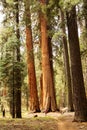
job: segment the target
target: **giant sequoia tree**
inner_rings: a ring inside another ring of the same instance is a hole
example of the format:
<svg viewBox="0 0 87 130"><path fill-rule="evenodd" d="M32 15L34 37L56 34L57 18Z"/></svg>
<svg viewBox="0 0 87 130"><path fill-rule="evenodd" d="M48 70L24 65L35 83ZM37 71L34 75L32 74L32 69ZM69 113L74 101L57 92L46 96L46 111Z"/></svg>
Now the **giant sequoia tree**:
<svg viewBox="0 0 87 130"><path fill-rule="evenodd" d="M28 0L27 1L25 0L25 15L26 19L25 17L26 27L26 41L27 55L27 59L28 73L29 88L29 107L30 111L36 112L40 111L39 107L39 103L37 89L36 78L35 69L34 60L33 47L32 34L31 25L31 21L30 6L30 1Z"/></svg>
<svg viewBox="0 0 87 130"><path fill-rule="evenodd" d="M85 91L83 78L82 67L81 63L80 50L79 44L78 33L77 20L76 16L76 12L75 5L74 8L73 6L69 12L67 12L67 22L68 30L69 46L70 53L71 67L72 80L73 92L73 100L75 113L74 120L77 121L87 121L87 104Z"/></svg>
<svg viewBox="0 0 87 130"><path fill-rule="evenodd" d="M53 78L52 74L53 74L51 69L50 60L50 56L49 49L50 51L49 47L47 29L47 22L46 15L42 12L40 12L40 16L41 32L41 47L42 63L42 71L43 77L42 75L42 80L43 86L42 84L43 90L43 101L42 99L43 103L42 104L43 110L48 112L49 111L56 111L57 109L56 101L55 92L53 80L52 78ZM42 7L45 6L46 6L46 4L45 0L40 0Z"/></svg>

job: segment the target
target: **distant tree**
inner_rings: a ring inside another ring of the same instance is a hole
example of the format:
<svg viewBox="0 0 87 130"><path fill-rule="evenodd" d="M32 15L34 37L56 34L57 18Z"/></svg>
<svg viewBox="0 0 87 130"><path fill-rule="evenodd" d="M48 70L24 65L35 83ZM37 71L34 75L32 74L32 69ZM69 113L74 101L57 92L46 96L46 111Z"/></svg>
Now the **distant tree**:
<svg viewBox="0 0 87 130"><path fill-rule="evenodd" d="M87 86L86 88L87 84L87 1L85 0L83 0L83 4L81 12L82 10L81 14L82 12L82 14L80 18L81 24L82 22L81 27L81 36L80 40L81 44L81 55L83 66L83 67L84 81L86 89L86 94L87 92Z"/></svg>
<svg viewBox="0 0 87 130"><path fill-rule="evenodd" d="M2 39L2 41L4 44L4 50L6 45L6 55L5 60L8 60L7 64L6 64L4 69L9 66L6 77L7 81L6 79L6 83L8 86L8 98L9 96L8 100L10 104L10 111L12 115L13 118L18 117L16 118L21 118L21 88L22 84L21 79L21 75L23 68L22 69L23 62L21 61L20 48L20 35L19 31L20 33L19 26L19 1L15 0L11 1L4 1L2 2L3 8L3 12L4 10L5 15L3 22L3 28L7 30L7 35L3 34L1 35L6 39L5 43ZM5 13L6 10L7 13ZM5 51L4 54L5 56Z"/></svg>
<svg viewBox="0 0 87 130"><path fill-rule="evenodd" d="M63 38L63 43L64 57L65 71L65 76L66 74L65 78L66 76L66 85L68 88L68 107L69 111L73 111L74 110L73 105L72 93L72 89L71 78L70 67L69 58L68 49L67 40L66 33L65 20L64 12L61 10L61 20L62 24L61 28L62 26Z"/></svg>
<svg viewBox="0 0 87 130"><path fill-rule="evenodd" d="M8 29L6 28L6 32L4 32L2 32L2 39L4 38L6 37L3 37L3 34L5 33L5 35L7 34L6 42L4 43L3 50L4 48L2 58L0 61L1 65L0 63L0 71L1 75L0 73L0 78L2 82L3 86L2 87L6 86L8 87L8 91L7 95L8 99L7 101L8 101L10 107L10 111L13 118L15 118L15 91L16 85L15 87L16 81L16 77L15 79L16 75L15 76L16 72L16 68L18 64L15 59L16 59L16 50L15 52L17 44L17 39L15 34L9 31L7 31ZM3 44L3 40L2 40L2 44Z"/></svg>

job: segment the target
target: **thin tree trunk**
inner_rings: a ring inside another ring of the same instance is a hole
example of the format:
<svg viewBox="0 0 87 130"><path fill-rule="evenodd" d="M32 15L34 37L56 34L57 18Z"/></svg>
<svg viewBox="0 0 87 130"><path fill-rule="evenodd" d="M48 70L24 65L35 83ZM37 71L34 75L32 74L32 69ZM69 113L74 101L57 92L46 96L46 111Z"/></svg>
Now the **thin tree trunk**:
<svg viewBox="0 0 87 130"><path fill-rule="evenodd" d="M74 121L87 121L87 105L86 96L84 84L83 78L82 67L81 63L80 50L79 44L78 33L77 21L76 14L76 10L74 6L69 13L68 11L67 14L67 23L68 29L69 45L70 54L71 66L72 81L73 91L73 100L75 113L74 117Z"/></svg>
<svg viewBox="0 0 87 130"><path fill-rule="evenodd" d="M28 72L29 89L29 107L30 111L36 112L40 111L39 106L38 94L37 90L36 77L35 70L34 59L33 48L32 37L31 22L30 9L29 4L30 4L29 0L26 1L26 0L25 1L25 8L26 22L26 42L27 54L27 58Z"/></svg>
<svg viewBox="0 0 87 130"><path fill-rule="evenodd" d="M72 89L71 80L70 67L69 61L68 48L67 44L66 33L64 19L64 14L62 10L61 11L61 21L63 21L62 29L64 37L63 35L63 42L64 56L64 60L65 68L66 80L66 84L68 88L68 107L69 111L74 111L73 105L72 94Z"/></svg>
<svg viewBox="0 0 87 130"><path fill-rule="evenodd" d="M11 115L12 113L12 118L15 118L15 84L14 71L14 56L15 58L14 51L14 47L13 50L13 80L12 93L12 99L13 97L12 102L9 102L13 104L10 104L11 107L12 105L12 110ZM11 100L11 99L10 98L10 100Z"/></svg>

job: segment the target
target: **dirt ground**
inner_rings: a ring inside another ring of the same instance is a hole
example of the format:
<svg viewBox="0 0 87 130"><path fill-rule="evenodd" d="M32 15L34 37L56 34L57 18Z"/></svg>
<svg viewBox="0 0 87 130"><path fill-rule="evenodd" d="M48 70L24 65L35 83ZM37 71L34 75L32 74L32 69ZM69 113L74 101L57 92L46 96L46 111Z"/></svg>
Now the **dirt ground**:
<svg viewBox="0 0 87 130"><path fill-rule="evenodd" d="M73 119L74 113L67 113L61 114L57 112L55 113L49 113L45 115L44 113L38 113L30 114L26 114L25 117L24 117L21 119L17 119L5 118L1 118L0 121L0 130L87 130L87 122L79 123L73 122Z"/></svg>

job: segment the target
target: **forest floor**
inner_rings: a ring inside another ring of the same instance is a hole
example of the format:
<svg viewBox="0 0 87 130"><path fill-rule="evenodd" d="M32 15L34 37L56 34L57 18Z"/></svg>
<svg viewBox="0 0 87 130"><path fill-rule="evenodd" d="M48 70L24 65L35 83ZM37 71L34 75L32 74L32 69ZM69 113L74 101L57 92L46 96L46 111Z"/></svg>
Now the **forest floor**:
<svg viewBox="0 0 87 130"><path fill-rule="evenodd" d="M73 119L74 113L67 113L61 114L58 112L54 112L56 113L49 113L45 115L44 113L38 113L30 114L26 114L24 115L26 116L21 119L14 119L6 117L4 118L0 118L0 130L87 130L87 122L80 123L74 122L73 123Z"/></svg>

